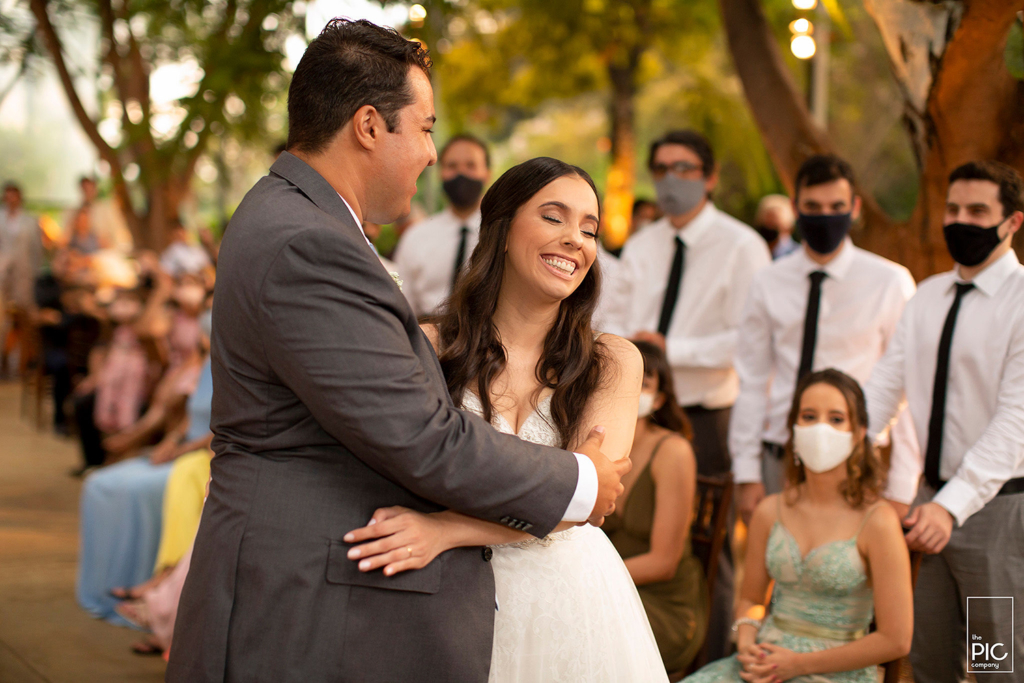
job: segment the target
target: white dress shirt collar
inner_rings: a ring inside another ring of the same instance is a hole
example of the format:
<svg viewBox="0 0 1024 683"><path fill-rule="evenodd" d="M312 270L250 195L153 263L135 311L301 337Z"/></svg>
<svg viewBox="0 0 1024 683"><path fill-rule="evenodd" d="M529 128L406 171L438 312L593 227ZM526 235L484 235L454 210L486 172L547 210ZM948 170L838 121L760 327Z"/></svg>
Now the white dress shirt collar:
<svg viewBox="0 0 1024 683"><path fill-rule="evenodd" d="M805 247L801 246L799 250L799 255L793 257L800 259L807 274L817 271L823 271L833 280L840 281L844 279L849 272L855 261L855 255L854 246L850 238L846 237L838 254L826 264L822 265L810 258Z"/></svg>
<svg viewBox="0 0 1024 683"><path fill-rule="evenodd" d="M376 249L365 233L361 221L345 198L339 193L337 193L349 211L355 223L359 228L360 231L367 243L374 251L376 254Z"/></svg>
<svg viewBox="0 0 1024 683"><path fill-rule="evenodd" d="M676 235L681 238L688 248L692 247L698 244L713 226L718 211L709 199L702 210L687 224L680 229L672 225L668 216L662 219L666 228L671 231L673 239Z"/></svg>
<svg viewBox="0 0 1024 683"><path fill-rule="evenodd" d="M978 290L990 297L995 295L1005 282L1015 271L1020 264L1015 252L1011 249L996 261L988 266L973 279L973 283ZM956 282L965 282L960 276L959 265L950 274L949 288Z"/></svg>

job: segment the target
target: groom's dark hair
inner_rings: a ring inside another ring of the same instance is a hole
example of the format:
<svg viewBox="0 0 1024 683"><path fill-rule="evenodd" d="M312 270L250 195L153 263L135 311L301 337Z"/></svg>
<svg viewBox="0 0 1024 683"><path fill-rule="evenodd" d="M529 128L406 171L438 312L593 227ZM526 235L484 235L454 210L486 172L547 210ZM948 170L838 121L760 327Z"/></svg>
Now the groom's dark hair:
<svg viewBox="0 0 1024 683"><path fill-rule="evenodd" d="M288 96L289 130L287 148L311 154L319 153L362 106L374 106L384 119L389 131L394 132L399 121L398 112L414 100L408 80L410 66L418 67L428 74L431 64L426 49L419 42L407 40L393 29L379 26L368 21L337 18L330 21L317 38L309 44L293 75Z"/></svg>

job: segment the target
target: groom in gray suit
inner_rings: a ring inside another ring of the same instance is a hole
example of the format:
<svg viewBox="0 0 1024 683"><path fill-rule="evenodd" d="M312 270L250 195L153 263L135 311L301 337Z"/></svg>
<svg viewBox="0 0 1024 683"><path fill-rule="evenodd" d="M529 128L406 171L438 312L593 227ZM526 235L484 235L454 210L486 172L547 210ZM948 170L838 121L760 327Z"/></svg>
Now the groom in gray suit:
<svg viewBox="0 0 1024 683"><path fill-rule="evenodd" d="M386 272L362 232L360 219L387 224L407 212L420 172L437 159L430 133L434 118L427 57L419 45L365 21L334 20L308 48L289 86L289 148L243 200L230 223L220 252L212 344L214 383L212 481L179 607L167 680L176 683L227 681L294 683L345 682L487 681L495 604L489 549L460 548L446 552L425 568L386 578L379 570L365 573L346 557L345 533L366 524L376 508L399 505L426 512L450 508L543 537L561 520L598 523L613 510L628 463L612 464L600 453L601 434L593 433L577 454L532 444L499 433L479 418L454 408L436 358L392 275Z"/></svg>

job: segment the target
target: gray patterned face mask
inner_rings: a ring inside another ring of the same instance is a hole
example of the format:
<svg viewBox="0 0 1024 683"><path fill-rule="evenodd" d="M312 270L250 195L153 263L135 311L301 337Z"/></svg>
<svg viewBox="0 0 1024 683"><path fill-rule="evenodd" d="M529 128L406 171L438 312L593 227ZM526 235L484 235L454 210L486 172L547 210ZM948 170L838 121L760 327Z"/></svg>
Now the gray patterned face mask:
<svg viewBox="0 0 1024 683"><path fill-rule="evenodd" d="M667 173L664 177L654 182L659 205L667 215L680 215L688 213L698 206L706 195L705 183L704 179L683 180L671 173Z"/></svg>

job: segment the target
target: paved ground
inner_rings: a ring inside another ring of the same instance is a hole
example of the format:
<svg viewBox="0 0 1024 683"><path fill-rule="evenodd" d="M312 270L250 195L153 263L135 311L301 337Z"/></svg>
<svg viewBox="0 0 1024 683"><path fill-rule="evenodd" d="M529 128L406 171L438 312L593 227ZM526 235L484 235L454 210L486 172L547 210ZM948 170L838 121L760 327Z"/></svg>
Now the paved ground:
<svg viewBox="0 0 1024 683"><path fill-rule="evenodd" d="M0 383L0 683L157 683L163 680L164 663L158 658L133 656L128 647L140 634L90 618L73 600L78 544L78 500L81 481L68 476L66 472L79 462L75 443L35 430L33 421L20 418L20 386L12 382Z"/></svg>

